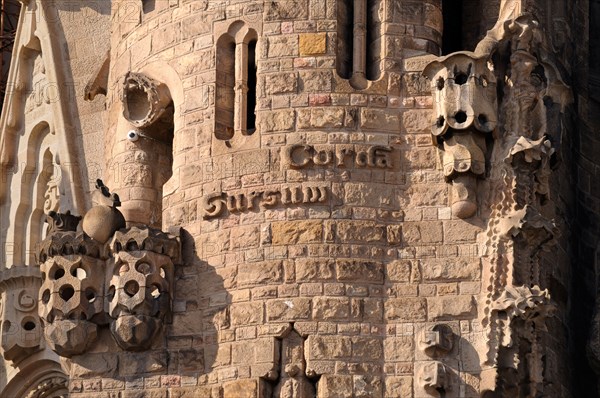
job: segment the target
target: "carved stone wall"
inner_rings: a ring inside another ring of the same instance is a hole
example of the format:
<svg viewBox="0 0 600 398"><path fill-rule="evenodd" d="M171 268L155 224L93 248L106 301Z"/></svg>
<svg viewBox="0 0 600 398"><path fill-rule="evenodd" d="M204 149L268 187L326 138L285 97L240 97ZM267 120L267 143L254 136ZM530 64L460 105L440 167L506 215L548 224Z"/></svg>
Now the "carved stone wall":
<svg viewBox="0 0 600 398"><path fill-rule="evenodd" d="M23 214L38 217L29 229L11 223L9 234L39 247L41 277L36 318L45 333L39 347L11 337L1 342L7 362L33 352L63 366L67 379L54 373L27 391L35 396L68 388L70 396L245 397L441 397L568 396L571 389L566 364L569 320L567 303L571 249L569 180L573 175L571 154L571 101L569 51L571 21L567 1L459 1L461 10L472 10L461 29L469 49L441 57L447 1L335 0L233 1L139 0L111 3L111 11L91 4L110 36L110 51L91 50L94 38L76 38L77 29L63 19L72 68L81 68L78 55L95 52L79 97L97 101L62 114L91 135L67 135L47 121L31 134L28 126L5 133L13 162L29 152L28 165L62 164L73 154L89 160L103 157L103 177L113 194L99 181L96 195L85 195L94 182L77 182L65 167L28 185L26 179L13 177L0 190L13 221ZM17 60L23 60L24 82L46 82L48 46L42 37L29 43ZM42 208L85 216L80 231L41 231ZM58 110L23 93L23 114L56 115ZM28 307L13 313L2 310L3 320L27 318ZM15 208L7 191L20 186L23 198ZM52 142L56 133L72 144L68 153ZM2 295L2 303L19 298L19 284ZM20 373L7 366L12 393ZM14 264L33 265L33 254L20 256ZM96 118L106 122L100 147ZM85 177L99 177L87 163ZM13 145L24 131L28 143ZM580 161L583 170L590 173L590 161ZM31 17L29 35L36 36ZM596 343L591 339L592 363ZM118 203L124 219L116 216Z"/></svg>

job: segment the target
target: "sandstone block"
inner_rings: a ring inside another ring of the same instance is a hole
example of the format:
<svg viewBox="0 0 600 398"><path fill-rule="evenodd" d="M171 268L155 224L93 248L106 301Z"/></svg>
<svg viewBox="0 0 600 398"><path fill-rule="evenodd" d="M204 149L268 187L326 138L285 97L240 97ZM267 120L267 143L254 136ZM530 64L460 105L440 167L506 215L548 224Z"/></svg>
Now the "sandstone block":
<svg viewBox="0 0 600 398"><path fill-rule="evenodd" d="M389 337L385 340L384 345L384 349L386 361L411 362L414 358L414 338L411 336L403 336L399 337Z"/></svg>
<svg viewBox="0 0 600 398"><path fill-rule="evenodd" d="M352 356L354 360L365 361L381 360L383 357L383 345L381 340L373 337L368 337L356 336L352 338Z"/></svg>
<svg viewBox="0 0 600 398"><path fill-rule="evenodd" d="M472 224L462 220L450 220L444 222L444 240L446 243L461 242L476 242L477 234L483 230L481 227Z"/></svg>
<svg viewBox="0 0 600 398"><path fill-rule="evenodd" d="M369 375L354 375L353 378L354 385L353 396L355 398L368 398L381 397L383 392L383 385L381 377Z"/></svg>
<svg viewBox="0 0 600 398"><path fill-rule="evenodd" d="M223 397L249 398L258 398L258 384L256 380L250 379L243 379L225 383L223 386Z"/></svg>
<svg viewBox="0 0 600 398"><path fill-rule="evenodd" d="M413 376L387 376L385 382L385 398L413 398Z"/></svg>
<svg viewBox="0 0 600 398"><path fill-rule="evenodd" d="M305 298L289 298L291 299L279 300L271 300L267 302L267 317L269 321L289 321L310 319L311 310L311 299Z"/></svg>
<svg viewBox="0 0 600 398"><path fill-rule="evenodd" d="M383 318L383 302L381 299L377 299L365 298L363 302L363 315L365 321L377 322L381 322Z"/></svg>
<svg viewBox="0 0 600 398"><path fill-rule="evenodd" d="M300 79L302 83L302 87L304 92L326 92L332 90L332 72L328 71L300 71Z"/></svg>
<svg viewBox="0 0 600 398"><path fill-rule="evenodd" d="M262 323L263 319L263 306L262 302L250 302L246 303L235 303L231 304L230 309L231 325L244 325L257 324Z"/></svg>
<svg viewBox="0 0 600 398"><path fill-rule="evenodd" d="M325 336L313 335L308 337L307 341L309 349L310 359L319 359L330 360L339 358L351 357L352 347L350 338L345 336Z"/></svg>
<svg viewBox="0 0 600 398"><path fill-rule="evenodd" d="M416 261L412 260L395 260L386 265L387 275L388 279L393 282L402 282L406 283L410 281L411 274L413 266L417 266Z"/></svg>
<svg viewBox="0 0 600 398"><path fill-rule="evenodd" d="M295 72L290 72L286 73L280 73L267 75L265 78L265 88L268 94L296 93L297 88L297 76Z"/></svg>
<svg viewBox="0 0 600 398"><path fill-rule="evenodd" d="M427 300L424 298L416 298L411 297L407 298L402 298L390 299L385 302L385 319L409 322L414 322L425 321L427 318Z"/></svg>
<svg viewBox="0 0 600 398"><path fill-rule="evenodd" d="M431 133L431 127L433 122L432 117L431 111L427 110L409 110L403 113L402 120L402 126L404 131L410 133Z"/></svg>
<svg viewBox="0 0 600 398"><path fill-rule="evenodd" d="M243 264L239 265L237 277L238 286L243 287L267 284L281 283L283 280L283 261L269 261Z"/></svg>
<svg viewBox="0 0 600 398"><path fill-rule="evenodd" d="M405 223L403 226L403 237L404 241L410 244L439 243L443 241L442 222L431 222Z"/></svg>
<svg viewBox="0 0 600 398"><path fill-rule="evenodd" d="M272 245L283 245L321 242L323 238L323 230L322 221L318 220L307 220L309 221L278 222L272 223Z"/></svg>
<svg viewBox="0 0 600 398"><path fill-rule="evenodd" d="M352 376L334 375L323 375L320 380L318 386L318 393L317 398L347 398L353 396L353 383Z"/></svg>
<svg viewBox="0 0 600 398"><path fill-rule="evenodd" d="M307 33L305 34L301 34L299 38L299 50L301 56L311 55L322 54L326 53L327 48L326 47L326 33Z"/></svg>
<svg viewBox="0 0 600 398"><path fill-rule="evenodd" d="M381 243L386 243L386 226L374 222L364 221L340 221L337 225L337 233L341 242L346 243L350 242L365 243L372 243L376 242Z"/></svg>
<svg viewBox="0 0 600 398"><path fill-rule="evenodd" d="M455 296L431 297L427 299L427 311L429 316L429 320L433 321L440 320L453 320L472 316L475 309L475 304L473 296Z"/></svg>
<svg viewBox="0 0 600 398"><path fill-rule="evenodd" d="M300 259L296 260L296 282L308 282L332 280L334 276L335 265L333 260L329 259L312 259L309 258L305 259Z"/></svg>
<svg viewBox="0 0 600 398"><path fill-rule="evenodd" d="M280 111L260 112L258 115L258 122L263 132L278 132L289 131L293 130L294 126L294 111L288 110L282 110Z"/></svg>
<svg viewBox="0 0 600 398"><path fill-rule="evenodd" d="M397 132L400 126L400 120L399 113L395 110L379 109L361 108L361 127L364 129L371 129L381 131L381 130Z"/></svg>
<svg viewBox="0 0 600 398"><path fill-rule="evenodd" d="M320 320L330 320L335 319L339 320L344 319L348 319L350 315L350 298L316 297L313 301L313 318Z"/></svg>
<svg viewBox="0 0 600 398"><path fill-rule="evenodd" d="M451 258L434 258L423 260L422 273L423 279L427 281L471 280L476 280L480 278L481 271L480 260L472 258L449 257Z"/></svg>
<svg viewBox="0 0 600 398"><path fill-rule="evenodd" d="M384 278L383 265L381 262L362 260L341 259L336 261L336 268L338 281L353 281L365 283L383 283Z"/></svg>

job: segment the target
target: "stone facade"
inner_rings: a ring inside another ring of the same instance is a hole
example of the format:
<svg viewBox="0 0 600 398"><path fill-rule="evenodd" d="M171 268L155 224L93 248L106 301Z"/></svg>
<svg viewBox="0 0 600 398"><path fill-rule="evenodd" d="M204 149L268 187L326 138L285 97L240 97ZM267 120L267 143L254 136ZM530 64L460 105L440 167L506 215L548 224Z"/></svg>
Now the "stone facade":
<svg viewBox="0 0 600 398"><path fill-rule="evenodd" d="M585 84L594 77L587 27L595 14L594 1L289 0L275 1L136 0L87 2L23 0L9 82L16 89L5 98L1 121L0 225L2 238L0 395L8 397L306 398L361 397L544 397L595 396L597 387L592 369L600 369L599 317L595 309L598 251L597 152L593 111L598 104Z"/></svg>

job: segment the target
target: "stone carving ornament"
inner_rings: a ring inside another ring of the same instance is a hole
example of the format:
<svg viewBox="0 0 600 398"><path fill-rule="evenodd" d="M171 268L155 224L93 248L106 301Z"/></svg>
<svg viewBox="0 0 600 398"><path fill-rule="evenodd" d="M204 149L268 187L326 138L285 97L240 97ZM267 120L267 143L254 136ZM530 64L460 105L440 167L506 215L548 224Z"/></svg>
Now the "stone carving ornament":
<svg viewBox="0 0 600 398"><path fill-rule="evenodd" d="M67 357L81 354L91 348L105 325L109 325L113 336L118 345L127 350L143 350L150 346L166 321L170 323L172 287L175 263L179 263L180 245L176 237L147 227L114 230L119 220L114 218L116 209L105 204L101 201L118 204L118 196L111 194L100 180L97 185L99 190L95 208L103 210L93 213L93 224L85 224L88 214L84 218L84 232L76 232L80 218L67 214L52 213L48 218L51 227L48 236L39 246L37 256L42 274L42 285L39 291L39 316L43 319L45 336L50 348L62 356ZM87 232L93 234L96 238L88 236Z"/></svg>
<svg viewBox="0 0 600 398"><path fill-rule="evenodd" d="M436 59L425 68L423 74L430 79L434 102L434 120L431 125L434 143L443 149L443 171L447 180L452 183L452 213L460 218L468 218L474 215L477 210L476 191L477 178L483 177L486 171L486 135L493 132L497 124L496 79L486 57L476 57L474 53L466 52L460 52Z"/></svg>

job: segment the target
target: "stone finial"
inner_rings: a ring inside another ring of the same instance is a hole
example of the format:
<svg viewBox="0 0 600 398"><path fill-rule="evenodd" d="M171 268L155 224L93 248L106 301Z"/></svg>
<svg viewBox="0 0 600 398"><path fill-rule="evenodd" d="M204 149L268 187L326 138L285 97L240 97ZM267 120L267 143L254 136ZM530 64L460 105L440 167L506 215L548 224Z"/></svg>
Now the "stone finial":
<svg viewBox="0 0 600 398"><path fill-rule="evenodd" d="M125 227L126 223L123 215L116 207L121 205L119 197L115 192L111 194L108 188L103 184L102 180L98 179L96 185L97 191L93 194L93 199L96 205L86 213L83 219L82 227L84 232L94 240L102 244L108 241L113 234L118 230Z"/></svg>

